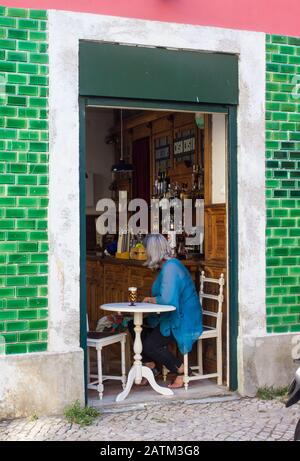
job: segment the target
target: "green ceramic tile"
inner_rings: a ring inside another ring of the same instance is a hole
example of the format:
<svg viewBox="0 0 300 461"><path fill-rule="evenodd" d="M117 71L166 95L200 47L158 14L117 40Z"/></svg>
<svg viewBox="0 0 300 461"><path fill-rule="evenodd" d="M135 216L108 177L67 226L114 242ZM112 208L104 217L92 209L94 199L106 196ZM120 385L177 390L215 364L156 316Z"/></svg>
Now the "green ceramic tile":
<svg viewBox="0 0 300 461"><path fill-rule="evenodd" d="M28 352L43 352L47 350L47 342L38 342L36 343L29 343L28 346Z"/></svg>
<svg viewBox="0 0 300 461"><path fill-rule="evenodd" d="M27 352L27 348L26 344L18 343L14 344L7 344L5 348L6 355L7 354L22 354Z"/></svg>
<svg viewBox="0 0 300 461"><path fill-rule="evenodd" d="M23 331L28 329L28 325L29 326L27 321L16 321L14 322L7 322L6 325L6 331L10 332L11 331Z"/></svg>
<svg viewBox="0 0 300 461"><path fill-rule="evenodd" d="M19 338L21 342L26 342L37 341L39 338L39 336L38 332L24 332L19 334Z"/></svg>

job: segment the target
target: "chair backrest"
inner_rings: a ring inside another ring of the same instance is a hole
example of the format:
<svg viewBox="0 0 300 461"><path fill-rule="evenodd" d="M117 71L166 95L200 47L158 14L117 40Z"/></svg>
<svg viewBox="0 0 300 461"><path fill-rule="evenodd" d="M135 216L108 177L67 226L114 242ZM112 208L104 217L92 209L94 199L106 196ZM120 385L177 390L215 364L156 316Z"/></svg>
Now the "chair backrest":
<svg viewBox="0 0 300 461"><path fill-rule="evenodd" d="M217 312L207 309L203 309L203 315L215 318L217 323L216 327L219 328L222 320L222 305L224 300L223 289L225 283L224 276L223 272L218 279L206 277L203 270L200 277L200 286L199 299L202 306L202 299L208 299L216 301L218 305ZM210 283L215 284L219 286L218 294L214 294L206 293L204 285L206 283Z"/></svg>

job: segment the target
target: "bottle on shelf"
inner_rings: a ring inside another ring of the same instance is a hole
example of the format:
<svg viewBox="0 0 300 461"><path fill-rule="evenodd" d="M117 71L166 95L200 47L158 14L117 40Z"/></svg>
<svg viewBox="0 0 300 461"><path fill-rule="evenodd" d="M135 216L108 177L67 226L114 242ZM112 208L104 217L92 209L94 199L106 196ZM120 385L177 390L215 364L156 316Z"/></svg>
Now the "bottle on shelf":
<svg viewBox="0 0 300 461"><path fill-rule="evenodd" d="M197 164L193 164L192 181L192 190L193 192L198 190L198 182L199 166Z"/></svg>
<svg viewBox="0 0 300 461"><path fill-rule="evenodd" d="M180 198L180 190L179 186L177 182L175 182L174 187L174 198Z"/></svg>
<svg viewBox="0 0 300 461"><path fill-rule="evenodd" d="M176 246L177 248L176 239L176 231L174 225L174 219L172 219L172 215L171 214L170 227L167 238L168 241L171 249L171 253L172 257L176 257Z"/></svg>
<svg viewBox="0 0 300 461"><path fill-rule="evenodd" d="M165 171L159 171L154 181L153 191L153 195L157 198L159 198L166 197L168 192L170 188L170 181Z"/></svg>
<svg viewBox="0 0 300 461"><path fill-rule="evenodd" d="M165 197L167 190L167 183L165 170L162 175L162 193L163 197Z"/></svg>
<svg viewBox="0 0 300 461"><path fill-rule="evenodd" d="M172 187L170 182L169 181L167 190L166 194L166 198L168 199L171 199L172 197Z"/></svg>
<svg viewBox="0 0 300 461"><path fill-rule="evenodd" d="M154 197L157 197L158 193L159 184L158 175L155 179L154 185L154 189L153 193Z"/></svg>
<svg viewBox="0 0 300 461"><path fill-rule="evenodd" d="M162 174L160 171L158 174L158 197L160 197L162 192Z"/></svg>
<svg viewBox="0 0 300 461"><path fill-rule="evenodd" d="M204 174L203 170L200 170L199 168L198 181L198 190L200 195L203 196L204 190L203 192L204 186Z"/></svg>

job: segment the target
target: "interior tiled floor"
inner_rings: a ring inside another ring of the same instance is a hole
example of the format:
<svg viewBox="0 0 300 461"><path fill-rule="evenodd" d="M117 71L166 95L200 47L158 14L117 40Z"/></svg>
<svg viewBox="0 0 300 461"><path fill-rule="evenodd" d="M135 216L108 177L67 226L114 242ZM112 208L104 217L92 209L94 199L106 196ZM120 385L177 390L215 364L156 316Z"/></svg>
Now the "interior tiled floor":
<svg viewBox="0 0 300 461"><path fill-rule="evenodd" d="M89 392L89 405L99 408L117 408L134 406L141 404L166 403L166 401L181 401L201 399L209 397L213 397L227 395L231 394L225 386L216 386L216 380L207 380L191 381L187 392L184 388L174 390L174 396L163 396L154 391L149 385L145 386L141 386L133 385L133 386L127 398L122 402L115 403L116 396L122 391L122 386L120 381L104 381L104 392L103 399L99 400L98 392L91 390ZM162 379L158 378L157 381L159 385L165 386L170 382L170 378L165 384Z"/></svg>

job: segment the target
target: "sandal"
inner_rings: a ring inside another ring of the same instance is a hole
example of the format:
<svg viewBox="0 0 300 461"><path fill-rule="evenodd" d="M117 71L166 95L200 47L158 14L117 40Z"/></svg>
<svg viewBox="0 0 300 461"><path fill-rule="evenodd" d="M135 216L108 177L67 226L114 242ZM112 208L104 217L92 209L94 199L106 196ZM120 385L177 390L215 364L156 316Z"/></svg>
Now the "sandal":
<svg viewBox="0 0 300 461"><path fill-rule="evenodd" d="M177 377L182 376L182 377L184 376L184 372L179 373L179 372L176 373L176 377L175 379L172 383L168 385L169 388L180 389L178 388L183 388L184 386L184 381L182 378L182 382L181 384L177 386L172 386L174 385L177 378ZM188 376L190 376L192 375L192 371L189 367L188 374Z"/></svg>

